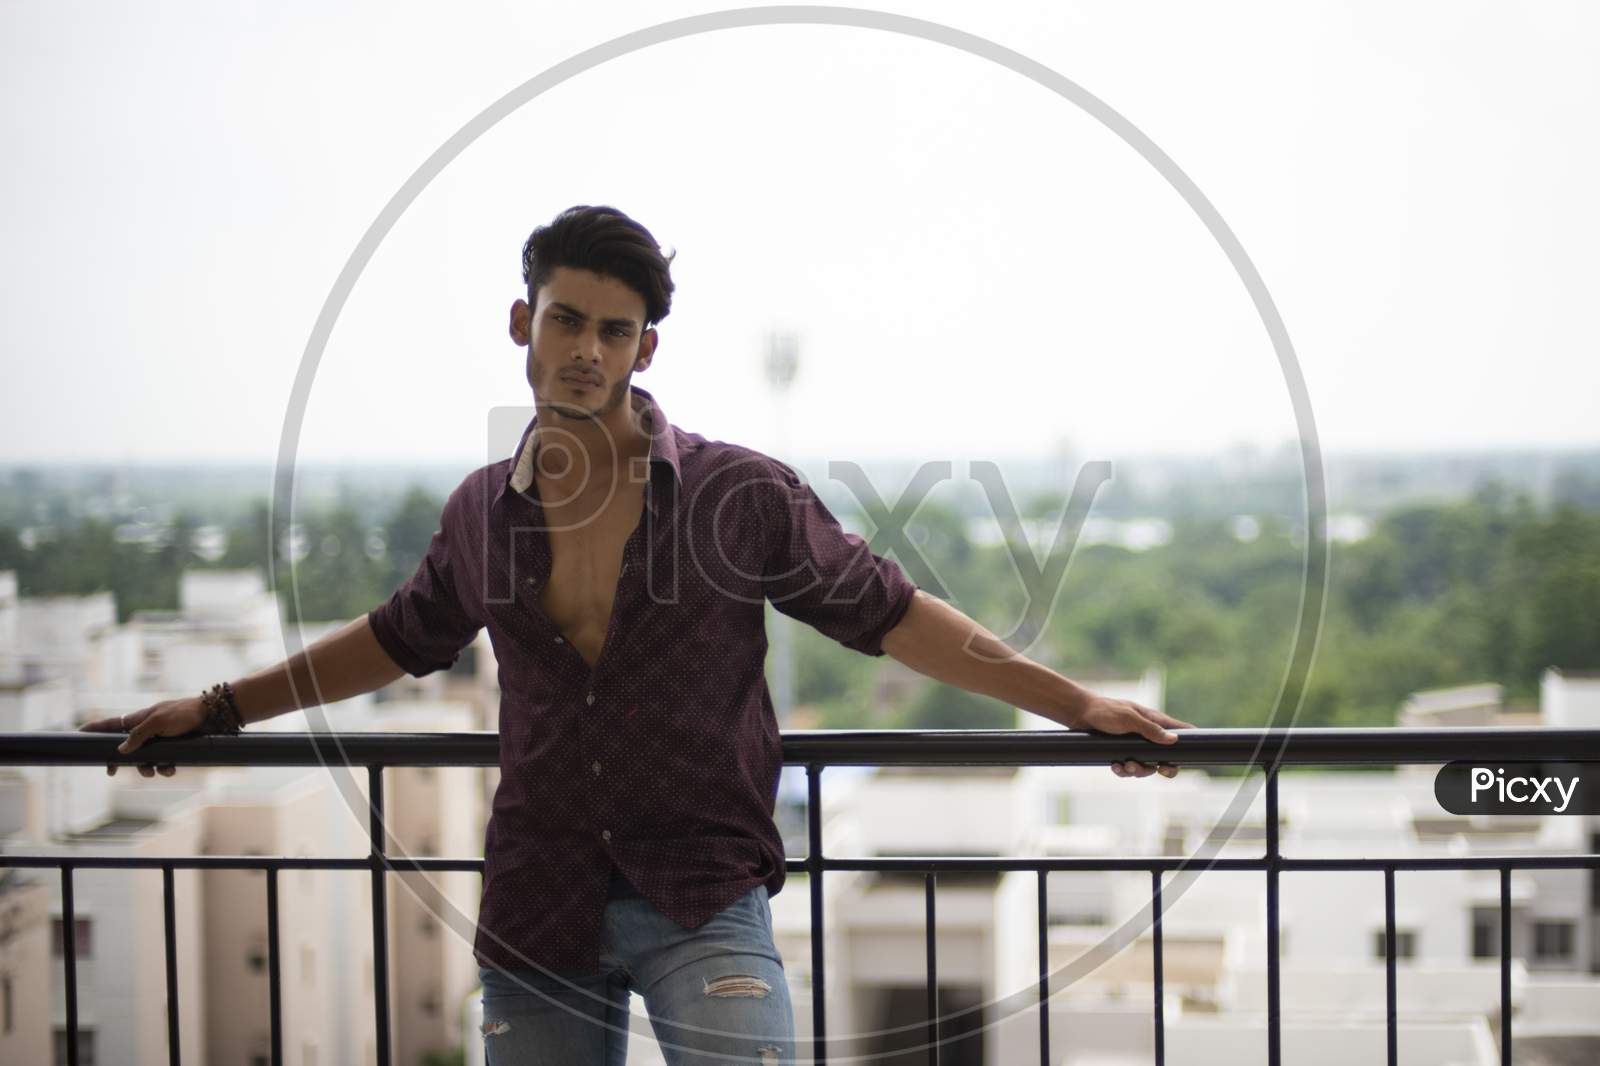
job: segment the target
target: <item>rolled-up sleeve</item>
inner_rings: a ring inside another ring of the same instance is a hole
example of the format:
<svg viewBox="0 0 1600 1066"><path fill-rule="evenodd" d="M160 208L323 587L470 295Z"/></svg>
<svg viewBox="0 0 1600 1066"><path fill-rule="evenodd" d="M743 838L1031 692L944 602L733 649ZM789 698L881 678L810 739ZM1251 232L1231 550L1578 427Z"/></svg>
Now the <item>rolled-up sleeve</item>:
<svg viewBox="0 0 1600 1066"><path fill-rule="evenodd" d="M808 624L847 647L871 656L883 656L882 639L906 614L917 588L896 562L874 554L860 536L847 532L813 491L792 469L774 460L772 482L778 492L770 507L769 544L763 575L764 592L777 610Z"/></svg>
<svg viewBox="0 0 1600 1066"><path fill-rule="evenodd" d="M414 678L451 667L483 626L470 597L462 594L471 588L460 547L466 543L467 533L462 523L461 488L448 498L426 553L413 576L366 617L378 643L396 664Z"/></svg>

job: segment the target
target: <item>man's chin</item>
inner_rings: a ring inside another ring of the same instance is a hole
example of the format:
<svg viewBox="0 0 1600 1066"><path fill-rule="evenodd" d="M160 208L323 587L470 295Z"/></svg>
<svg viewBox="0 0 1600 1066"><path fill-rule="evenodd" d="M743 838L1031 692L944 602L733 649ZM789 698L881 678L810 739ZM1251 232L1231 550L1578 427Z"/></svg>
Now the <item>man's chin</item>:
<svg viewBox="0 0 1600 1066"><path fill-rule="evenodd" d="M536 408L562 417L581 420L593 420L598 417L599 412L595 409L567 401L536 401Z"/></svg>

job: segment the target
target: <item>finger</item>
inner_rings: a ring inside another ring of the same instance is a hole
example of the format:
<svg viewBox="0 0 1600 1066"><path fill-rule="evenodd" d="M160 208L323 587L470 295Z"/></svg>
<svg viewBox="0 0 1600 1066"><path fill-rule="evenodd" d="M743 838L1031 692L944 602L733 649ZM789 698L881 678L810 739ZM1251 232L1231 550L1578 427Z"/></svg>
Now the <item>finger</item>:
<svg viewBox="0 0 1600 1066"><path fill-rule="evenodd" d="M1121 763L1114 762L1110 764L1111 771L1119 777L1123 777L1127 776L1126 772Z"/></svg>
<svg viewBox="0 0 1600 1066"><path fill-rule="evenodd" d="M1142 762L1134 761L1134 776L1141 778L1151 776L1155 771L1155 767Z"/></svg>
<svg viewBox="0 0 1600 1066"><path fill-rule="evenodd" d="M1158 744L1178 744L1178 733L1174 733L1156 720L1145 717L1141 714L1133 714L1133 727L1125 729L1125 733L1135 733Z"/></svg>
<svg viewBox="0 0 1600 1066"><path fill-rule="evenodd" d="M138 765L138 770L141 776L147 778L151 778L155 776L155 770L153 764L143 763Z"/></svg>
<svg viewBox="0 0 1600 1066"><path fill-rule="evenodd" d="M118 747L118 752L129 753L141 747L155 732L154 726L147 720L140 723L130 732L128 736Z"/></svg>
<svg viewBox="0 0 1600 1066"><path fill-rule="evenodd" d="M107 764L107 772L108 776L114 776L116 773L118 768L116 764Z"/></svg>
<svg viewBox="0 0 1600 1066"><path fill-rule="evenodd" d="M103 718L90 721L80 726L78 731L93 732L123 732L119 718Z"/></svg>
<svg viewBox="0 0 1600 1066"><path fill-rule="evenodd" d="M1129 715L1129 728L1124 732L1136 732L1146 738L1157 743L1170 744L1176 742L1178 736L1137 708Z"/></svg>
<svg viewBox="0 0 1600 1066"><path fill-rule="evenodd" d="M175 775L175 764L159 764L157 768L158 772L164 776L169 777Z"/></svg>
<svg viewBox="0 0 1600 1066"><path fill-rule="evenodd" d="M1137 703L1132 703L1132 705L1140 715L1153 722L1165 729L1197 728L1194 724L1174 717L1162 711Z"/></svg>
<svg viewBox="0 0 1600 1066"><path fill-rule="evenodd" d="M1158 772L1169 779L1173 778L1177 775L1179 768L1176 764L1162 763L1157 766Z"/></svg>

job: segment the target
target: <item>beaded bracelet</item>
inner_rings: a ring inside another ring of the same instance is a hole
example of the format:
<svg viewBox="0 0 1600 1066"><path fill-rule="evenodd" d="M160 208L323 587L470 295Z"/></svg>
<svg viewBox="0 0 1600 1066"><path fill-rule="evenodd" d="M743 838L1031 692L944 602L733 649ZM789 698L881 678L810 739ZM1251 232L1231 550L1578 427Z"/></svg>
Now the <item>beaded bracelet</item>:
<svg viewBox="0 0 1600 1066"><path fill-rule="evenodd" d="M201 698L207 712L201 731L205 734L218 734L237 735L243 730L244 721L238 709L230 683L223 682L202 693Z"/></svg>

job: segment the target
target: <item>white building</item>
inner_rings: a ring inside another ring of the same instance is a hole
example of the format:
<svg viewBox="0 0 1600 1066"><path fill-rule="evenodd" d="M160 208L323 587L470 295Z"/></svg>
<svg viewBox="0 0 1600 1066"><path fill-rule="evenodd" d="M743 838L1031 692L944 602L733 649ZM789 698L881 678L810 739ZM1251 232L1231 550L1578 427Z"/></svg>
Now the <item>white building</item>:
<svg viewBox="0 0 1600 1066"><path fill-rule="evenodd" d="M0 732L72 729L85 720L132 711L279 663L288 653L275 599L255 572L191 571L182 576L178 611L140 613L118 626L108 596L19 599L13 574L0 574ZM101 767L0 767L0 848L41 854L350 856L368 853L366 770L314 767L182 767L174 777L143 778L128 768L112 779ZM368 873L286 870L278 876L283 1061L301 1066L376 1062L371 885ZM265 872L223 869L175 871L181 1039L187 1061L266 1063L270 1052ZM80 869L74 873L80 1049L86 1061L167 1062L163 904L160 872ZM477 984L469 937L461 942L456 927L475 922L480 883L476 873L388 874L391 1048L398 1063L459 1043L455 1005ZM485 708L494 704L494 663L484 641L464 669L395 685L383 693L253 724L251 731L464 731L485 728ZM478 768L386 769L388 830L404 854L461 856L481 851L486 773ZM0 887L0 916L12 913L8 900L46 896L31 907L48 916L49 951L0 951L0 981L46 992L49 1029L29 1035L14 1059L0 1033L0 1061L47 1062L63 1053L65 1024L60 878L53 870L20 871ZM342 623L303 626L302 647Z"/></svg>

